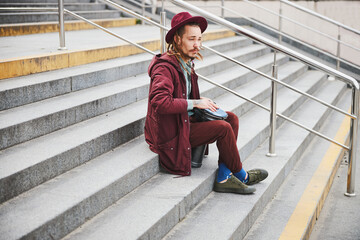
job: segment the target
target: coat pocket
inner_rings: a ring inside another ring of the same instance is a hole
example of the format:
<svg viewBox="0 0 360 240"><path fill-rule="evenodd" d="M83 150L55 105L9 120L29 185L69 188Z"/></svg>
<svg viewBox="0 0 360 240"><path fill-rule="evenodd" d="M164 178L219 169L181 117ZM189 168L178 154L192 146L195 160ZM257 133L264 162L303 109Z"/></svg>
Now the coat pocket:
<svg viewBox="0 0 360 240"><path fill-rule="evenodd" d="M184 165L185 164L180 161L182 160L179 156L179 135L178 135L166 143L159 145L159 157L162 165L169 170L173 172L181 171Z"/></svg>

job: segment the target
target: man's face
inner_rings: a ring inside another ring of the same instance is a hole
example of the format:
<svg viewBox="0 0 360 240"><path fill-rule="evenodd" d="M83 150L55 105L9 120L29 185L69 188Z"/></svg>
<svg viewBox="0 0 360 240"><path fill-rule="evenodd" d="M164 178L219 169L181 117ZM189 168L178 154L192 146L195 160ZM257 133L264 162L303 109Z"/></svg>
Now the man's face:
<svg viewBox="0 0 360 240"><path fill-rule="evenodd" d="M184 61L189 61L190 59L194 59L199 51L201 46L201 40L202 36L200 27L195 25L186 25L184 28L184 34L180 37L176 35L175 40L182 54L181 54Z"/></svg>

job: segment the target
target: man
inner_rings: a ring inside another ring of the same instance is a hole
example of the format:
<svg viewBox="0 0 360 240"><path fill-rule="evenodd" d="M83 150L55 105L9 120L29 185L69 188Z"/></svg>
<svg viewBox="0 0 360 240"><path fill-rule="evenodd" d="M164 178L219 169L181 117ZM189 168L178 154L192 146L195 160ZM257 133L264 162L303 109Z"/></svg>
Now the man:
<svg viewBox="0 0 360 240"><path fill-rule="evenodd" d="M204 122L197 122L192 115L194 108L215 110L219 108L210 98L200 97L197 78L192 60L203 58L199 52L201 46L202 34L208 26L205 18L198 16L192 16L187 12L181 12L173 17L171 24L172 27L166 35L166 40L168 44L168 51L162 55L158 55L153 58L148 70L151 79L148 103L148 111L145 126L145 138L151 150L159 154L160 165L171 173L186 176L191 175L191 148L215 142L219 151L219 168L217 178L214 185L214 190L220 192L230 192L244 194L254 193L255 188L249 186L265 179L268 174L265 170L258 169L247 172L243 169L236 143L238 132L238 118L234 113L227 112L228 116L226 120L220 120Z"/></svg>

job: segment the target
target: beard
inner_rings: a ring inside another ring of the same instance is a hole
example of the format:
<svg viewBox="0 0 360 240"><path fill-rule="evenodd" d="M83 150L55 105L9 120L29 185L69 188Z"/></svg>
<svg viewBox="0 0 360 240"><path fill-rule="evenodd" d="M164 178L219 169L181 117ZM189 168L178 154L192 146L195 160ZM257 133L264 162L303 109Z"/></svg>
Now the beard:
<svg viewBox="0 0 360 240"><path fill-rule="evenodd" d="M196 48L189 50L189 52L190 54L194 51L198 51L194 54L190 55L188 54L183 52L185 51L182 50L182 46L180 45L178 49L179 49L179 52L182 57L188 59L194 60L197 56L199 52L200 49Z"/></svg>

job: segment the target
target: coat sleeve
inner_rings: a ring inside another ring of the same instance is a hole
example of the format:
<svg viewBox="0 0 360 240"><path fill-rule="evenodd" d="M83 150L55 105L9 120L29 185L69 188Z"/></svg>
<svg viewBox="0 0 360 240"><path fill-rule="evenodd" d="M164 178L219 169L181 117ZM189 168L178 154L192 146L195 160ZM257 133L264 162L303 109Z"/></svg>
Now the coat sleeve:
<svg viewBox="0 0 360 240"><path fill-rule="evenodd" d="M178 75L173 73L168 67L164 66L159 66L151 72L151 82L149 94L150 102L151 105L157 113L162 114L176 114L180 113L187 112L187 100L184 98L175 98L174 95L175 88L174 83L175 81L179 81Z"/></svg>

